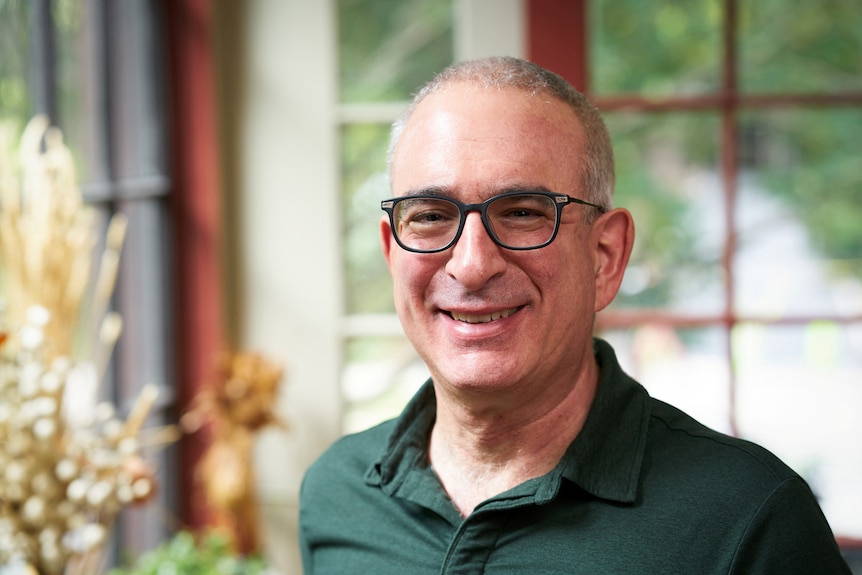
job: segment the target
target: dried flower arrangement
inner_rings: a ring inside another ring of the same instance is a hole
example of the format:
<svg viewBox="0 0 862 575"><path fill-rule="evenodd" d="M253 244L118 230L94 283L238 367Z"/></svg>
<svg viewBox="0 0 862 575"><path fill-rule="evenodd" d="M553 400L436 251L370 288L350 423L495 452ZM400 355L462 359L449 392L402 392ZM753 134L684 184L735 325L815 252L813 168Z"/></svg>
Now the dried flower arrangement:
<svg viewBox="0 0 862 575"><path fill-rule="evenodd" d="M192 408L182 416L181 425L186 432L192 433L209 423L212 430L211 441L198 465L197 476L202 485L204 497L212 515L210 528L227 538L232 549L243 555L257 555L263 552L259 529L258 504L252 456L255 436L264 428L272 426L284 429L288 426L276 413L277 397L284 372L282 367L259 353L246 351L236 352L224 351L216 358L213 374L193 401Z"/></svg>
<svg viewBox="0 0 862 575"><path fill-rule="evenodd" d="M119 315L109 310L127 220L118 213L109 223L103 249L98 253L100 227L93 211L84 205L75 181L73 161L60 132L39 115L28 124L21 137L17 159L0 151L0 567L0 573L51 575L93 575L101 570L103 545L121 508L149 500L155 488L153 471L141 455L143 444L154 438L142 437L142 426L155 399L155 387L145 386L127 419L121 418L112 404L99 401L99 384L123 324ZM98 328L82 316L85 309Z"/></svg>

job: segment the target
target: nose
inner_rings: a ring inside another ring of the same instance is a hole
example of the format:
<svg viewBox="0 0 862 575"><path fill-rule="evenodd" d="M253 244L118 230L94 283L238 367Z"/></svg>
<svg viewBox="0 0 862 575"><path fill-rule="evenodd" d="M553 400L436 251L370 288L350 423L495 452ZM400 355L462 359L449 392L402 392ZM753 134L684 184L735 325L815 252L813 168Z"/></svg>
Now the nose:
<svg viewBox="0 0 862 575"><path fill-rule="evenodd" d="M506 266L506 261L501 252L502 248L495 243L488 233L478 212L469 212L465 217L464 227L461 236L451 250L451 254L446 266L446 272L457 280L468 290L472 291L480 289L491 279L504 271Z"/></svg>

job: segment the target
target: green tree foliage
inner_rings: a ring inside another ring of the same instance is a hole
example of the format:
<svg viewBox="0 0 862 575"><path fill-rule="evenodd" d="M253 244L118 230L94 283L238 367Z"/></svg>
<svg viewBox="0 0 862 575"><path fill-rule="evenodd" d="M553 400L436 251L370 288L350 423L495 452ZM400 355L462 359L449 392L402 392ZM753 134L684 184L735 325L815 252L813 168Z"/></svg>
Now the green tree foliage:
<svg viewBox="0 0 862 575"><path fill-rule="evenodd" d="M597 0L588 3L590 46L591 91L596 94L635 93L655 97L711 92L719 88L721 65L721 0Z"/></svg>
<svg viewBox="0 0 862 575"><path fill-rule="evenodd" d="M0 0L0 120L11 123L10 132L20 133L31 114L30 94L28 88L28 77L27 56L29 52L29 3L18 0Z"/></svg>
<svg viewBox="0 0 862 575"><path fill-rule="evenodd" d="M453 60L452 0L338 0L339 62L342 102L366 102L401 101L409 99L413 91Z"/></svg>
<svg viewBox="0 0 862 575"><path fill-rule="evenodd" d="M717 163L717 144L718 118L715 113L673 113L655 114L616 112L605 115L613 139L617 171L615 205L630 209L636 221L637 239L626 281L614 304L618 307L659 307L705 294L712 296L708 303L701 302L701 306L721 304L718 290L721 283L720 242L725 236L706 232L699 223L708 218L722 220L721 210L713 210L708 215L700 214L705 205L721 207L720 191L715 180L709 188L699 184L695 177L700 173L712 173Z"/></svg>
<svg viewBox="0 0 862 575"><path fill-rule="evenodd" d="M841 108L832 109L788 109L746 114L743 125L754 135L751 139L753 167L762 185L780 199L799 220L805 223L814 246L836 274L862 278L862 173L860 169L859 152L862 147L862 108Z"/></svg>
<svg viewBox="0 0 862 575"><path fill-rule="evenodd" d="M345 265L350 289L346 290L346 305L349 313L376 313L389 311L394 312L391 294L391 283L381 251L377 223L384 214L380 209L380 201L389 196L389 186L386 174L386 153L388 145L389 124L362 124L343 126L341 133L341 160L343 231L345 242Z"/></svg>
<svg viewBox="0 0 862 575"><path fill-rule="evenodd" d="M859 152L862 148L862 106L858 104L831 108L793 108L747 112L743 125L746 133L752 134L750 156L753 162L749 167L755 171L762 185L775 194L808 229L813 245L831 265L836 274L862 278L862 172L859 168ZM796 3L791 11L782 0L749 0L740 4L740 86L747 92L835 93L862 92L862 5L856 0L829 0Z"/></svg>
<svg viewBox="0 0 862 575"><path fill-rule="evenodd" d="M642 278L635 290L623 293L616 305L671 306L678 296L712 287L720 292L721 243L703 243L702 218L691 210L704 207L684 187L685 178L695 171L718 173L721 153L718 108L712 121L693 120L697 113L607 113L618 160L617 203L634 211L639 233L631 276ZM812 245L836 273L862 279L862 226L857 222L862 209L862 173L858 168L858 150L862 149L862 110L858 104L832 108L792 105L773 110L743 108L738 115L741 176L781 200L789 212L806 226ZM723 0L597 0L589 3L591 92L599 97L633 93L650 99L719 94L721 89L724 15ZM736 83L742 94L821 94L862 90L862 7L857 0L830 0L793 3L792 10L784 0L738 0ZM708 217L722 219L718 211ZM706 202L719 208L722 202Z"/></svg>
<svg viewBox="0 0 862 575"><path fill-rule="evenodd" d="M788 2L784 0L744 0L739 2L739 80L741 88L748 92L842 92L850 90L862 90L862 4L857 0L819 0L815 2Z"/></svg>
<svg viewBox="0 0 862 575"><path fill-rule="evenodd" d="M338 0L339 70L341 103L406 103L418 88L454 60L452 0ZM386 174L386 153L388 145L389 123L351 123L343 126L341 132L341 162L343 231L345 239L345 266L348 284L346 307L349 313L392 312L391 285L380 250L377 222L382 214L378 203L390 194Z"/></svg>

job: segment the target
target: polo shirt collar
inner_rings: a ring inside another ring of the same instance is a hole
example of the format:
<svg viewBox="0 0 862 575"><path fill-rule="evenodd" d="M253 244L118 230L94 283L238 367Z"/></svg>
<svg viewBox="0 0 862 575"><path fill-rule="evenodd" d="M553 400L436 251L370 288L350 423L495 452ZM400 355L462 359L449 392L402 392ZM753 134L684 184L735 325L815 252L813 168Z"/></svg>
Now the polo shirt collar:
<svg viewBox="0 0 862 575"><path fill-rule="evenodd" d="M556 468L549 476L561 477L574 483L587 492L599 498L626 503L634 502L637 497L649 417L649 396L643 388L623 372L610 345L603 340L594 339L595 351L601 374L595 398L583 427L575 440L569 447ZM396 421L387 446L366 474L366 483L380 486L387 493L394 494L409 477L412 469L428 467L427 444L436 416L436 404L433 386L429 379L420 389ZM538 487L548 497L554 497L559 486L558 481L555 486Z"/></svg>
<svg viewBox="0 0 862 575"><path fill-rule="evenodd" d="M372 485L378 485L387 493L391 495L402 485L413 470L419 468L426 468L430 466L427 456L427 446L436 417L436 397L431 379L429 379L413 397L395 422L395 427L390 435L386 446L379 457L366 474L366 482Z"/></svg>
<svg viewBox="0 0 862 575"><path fill-rule="evenodd" d="M596 358L600 368L600 380L592 406L582 429L563 457L558 467L563 477L573 482L596 497L626 503L634 502L637 498L650 415L649 396L643 387L624 373L611 346L603 340L594 339Z"/></svg>

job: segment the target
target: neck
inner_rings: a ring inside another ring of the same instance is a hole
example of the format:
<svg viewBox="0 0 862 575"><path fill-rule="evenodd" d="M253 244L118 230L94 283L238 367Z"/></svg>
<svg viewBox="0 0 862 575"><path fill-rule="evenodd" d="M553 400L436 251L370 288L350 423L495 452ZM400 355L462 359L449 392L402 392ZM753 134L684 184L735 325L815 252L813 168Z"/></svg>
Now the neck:
<svg viewBox="0 0 862 575"><path fill-rule="evenodd" d="M463 516L467 516L481 502L533 478L546 474L555 467L568 447L582 429L594 397L598 379L598 367L593 363L574 384L570 383L557 392L550 386L535 398L516 397L508 401L493 392L483 392L495 397L486 399L471 397L470 401L437 391L437 419L431 436L429 455L432 464L448 494Z"/></svg>

